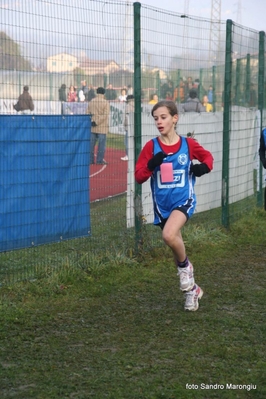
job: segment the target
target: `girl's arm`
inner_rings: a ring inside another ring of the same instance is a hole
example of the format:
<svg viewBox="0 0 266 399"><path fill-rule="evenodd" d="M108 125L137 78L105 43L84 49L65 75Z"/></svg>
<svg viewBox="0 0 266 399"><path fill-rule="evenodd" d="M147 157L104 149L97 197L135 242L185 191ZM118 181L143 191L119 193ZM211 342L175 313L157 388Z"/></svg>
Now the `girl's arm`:
<svg viewBox="0 0 266 399"><path fill-rule="evenodd" d="M260 141L259 154L260 160L264 168L266 168L265 150L265 146L263 134L261 132Z"/></svg>
<svg viewBox="0 0 266 399"><path fill-rule="evenodd" d="M213 168L213 157L211 153L203 147L195 140L191 138L187 138L188 146L189 146L190 156L191 160L195 159L202 163L205 163L209 169L210 172Z"/></svg>
<svg viewBox="0 0 266 399"><path fill-rule="evenodd" d="M152 174L153 172L149 170L147 166L148 162L153 156L153 143L151 139L150 141L146 143L141 152L137 161L135 169L135 178L137 182L137 183L141 184L148 180Z"/></svg>

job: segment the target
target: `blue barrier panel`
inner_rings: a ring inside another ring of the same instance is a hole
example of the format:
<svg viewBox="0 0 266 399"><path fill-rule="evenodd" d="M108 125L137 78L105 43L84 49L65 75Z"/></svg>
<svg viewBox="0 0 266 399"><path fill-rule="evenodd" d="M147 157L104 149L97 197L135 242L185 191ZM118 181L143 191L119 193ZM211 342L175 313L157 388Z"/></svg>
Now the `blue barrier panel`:
<svg viewBox="0 0 266 399"><path fill-rule="evenodd" d="M73 238L90 235L89 178L89 147L91 122L88 115L63 116L59 115L18 115L12 116L0 115L0 251L5 251Z"/></svg>

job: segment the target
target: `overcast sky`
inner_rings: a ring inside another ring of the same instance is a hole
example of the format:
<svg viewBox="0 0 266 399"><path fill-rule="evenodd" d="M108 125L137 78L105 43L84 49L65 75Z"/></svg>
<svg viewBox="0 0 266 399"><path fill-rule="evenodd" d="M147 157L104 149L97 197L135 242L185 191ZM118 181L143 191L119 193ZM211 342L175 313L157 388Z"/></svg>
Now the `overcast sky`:
<svg viewBox="0 0 266 399"><path fill-rule="evenodd" d="M247 27L260 31L266 31L266 0L221 0L221 20L231 19L235 22ZM211 10L212 0L144 0L140 0L141 4L150 6L179 13L184 13L185 8L184 3L185 1L189 3L189 15L210 19L211 17ZM242 12L237 12L239 8Z"/></svg>

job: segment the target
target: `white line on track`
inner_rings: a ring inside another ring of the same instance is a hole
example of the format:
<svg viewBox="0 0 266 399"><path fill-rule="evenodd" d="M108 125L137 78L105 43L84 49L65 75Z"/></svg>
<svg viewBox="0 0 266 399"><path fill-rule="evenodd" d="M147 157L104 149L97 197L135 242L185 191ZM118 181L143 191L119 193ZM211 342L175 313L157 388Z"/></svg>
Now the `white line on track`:
<svg viewBox="0 0 266 399"><path fill-rule="evenodd" d="M93 177L97 175L103 171L107 166L106 164L104 165L100 168L101 169L96 172L90 175L89 176L89 177Z"/></svg>

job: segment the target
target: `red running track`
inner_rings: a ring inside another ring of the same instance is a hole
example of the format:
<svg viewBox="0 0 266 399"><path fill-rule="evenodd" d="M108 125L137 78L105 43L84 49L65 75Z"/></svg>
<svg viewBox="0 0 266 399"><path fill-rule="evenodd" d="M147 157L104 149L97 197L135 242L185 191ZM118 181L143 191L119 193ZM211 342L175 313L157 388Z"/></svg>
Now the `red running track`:
<svg viewBox="0 0 266 399"><path fill-rule="evenodd" d="M108 148L107 147L104 158L108 165L98 165L94 164L89 166L90 186L90 202L103 199L112 196L118 195L126 192L127 188L127 173L128 161L122 161L121 158L125 156L125 151Z"/></svg>

